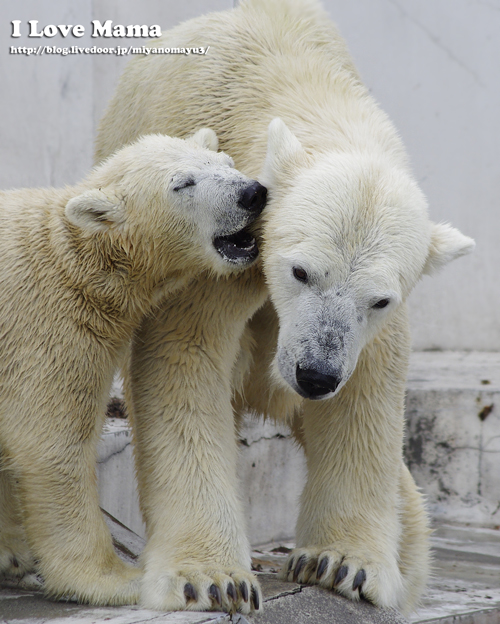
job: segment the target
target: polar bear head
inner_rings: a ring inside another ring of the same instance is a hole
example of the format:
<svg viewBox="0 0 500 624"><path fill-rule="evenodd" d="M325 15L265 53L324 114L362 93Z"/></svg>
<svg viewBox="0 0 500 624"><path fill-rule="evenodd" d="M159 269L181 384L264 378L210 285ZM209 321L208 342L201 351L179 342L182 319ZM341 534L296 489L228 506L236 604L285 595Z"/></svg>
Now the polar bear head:
<svg viewBox="0 0 500 624"><path fill-rule="evenodd" d="M376 335L395 309L404 301L422 274L434 272L449 261L470 251L475 242L448 225L434 224L428 218L425 198L400 159L381 153L355 152L351 153L327 152L312 158L281 120L275 119L269 127L267 156L262 178L269 187L272 198L264 222L263 262L273 302L281 322L275 364L282 378L301 396L311 399L327 398L340 390L354 370L361 350Z"/></svg>
<svg viewBox="0 0 500 624"><path fill-rule="evenodd" d="M129 249L150 248L159 265L168 257L180 270L188 266L197 270L210 269L220 274L249 265L259 256L256 241L248 229L264 208L267 189L254 180L248 178L237 171L231 158L223 153L217 153L218 141L214 131L202 129L189 139L183 140L162 135L148 135L119 151L94 170L88 181L91 188L68 202L65 210L66 218L89 236L104 232L124 239Z"/></svg>

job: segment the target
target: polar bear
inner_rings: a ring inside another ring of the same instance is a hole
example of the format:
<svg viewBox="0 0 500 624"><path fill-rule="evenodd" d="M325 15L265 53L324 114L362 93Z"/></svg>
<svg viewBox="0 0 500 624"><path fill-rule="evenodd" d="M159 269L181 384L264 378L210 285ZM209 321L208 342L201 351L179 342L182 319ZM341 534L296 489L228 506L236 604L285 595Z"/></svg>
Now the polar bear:
<svg viewBox="0 0 500 624"><path fill-rule="evenodd" d="M141 504L149 540L143 554L142 604L157 608L210 608L209 588L216 585L218 603L230 610L229 579L249 566L244 519L235 478L237 449L235 421L248 410L288 422L306 454L308 477L301 499L296 546L282 572L283 577L332 589L353 600L364 598L377 605L410 611L419 599L429 572L428 522L422 499L402 459L405 385L410 346L406 299L418 280L473 249L474 242L449 225L430 222L425 198L413 178L401 140L360 79L341 37L315 0L242 0L237 8L187 21L150 44L151 51L129 63L100 126L96 149L98 161L142 132L161 131L182 137L210 121L239 168L269 186L270 198L262 226L262 275L246 273L220 283L203 277L163 304L160 314L145 319L135 336L127 379L127 400L133 423ZM202 57L162 55L162 48L196 46L202 42L210 51ZM257 583L240 590L243 608L259 608L262 600ZM195 590L186 597L181 590L185 583Z"/></svg>
<svg viewBox="0 0 500 624"><path fill-rule="evenodd" d="M248 229L264 207L266 188L236 171L230 158L223 153L216 153L217 139L213 131L204 128L188 141L159 135L147 136L108 159L77 186L60 189L24 189L0 193L0 396L0 574L20 576L31 569L36 559L48 594L96 604L135 603L138 598L140 569L126 566L116 555L99 507L95 473L96 449L113 374L134 328L160 297L165 298L201 272L223 278L248 266L258 257L258 247Z"/></svg>

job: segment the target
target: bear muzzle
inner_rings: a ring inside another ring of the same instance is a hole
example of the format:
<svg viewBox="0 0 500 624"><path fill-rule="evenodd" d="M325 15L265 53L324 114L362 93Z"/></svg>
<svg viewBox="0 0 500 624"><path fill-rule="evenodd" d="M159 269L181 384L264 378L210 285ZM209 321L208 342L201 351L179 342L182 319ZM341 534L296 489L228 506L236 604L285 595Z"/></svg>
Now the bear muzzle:
<svg viewBox="0 0 500 624"><path fill-rule="evenodd" d="M335 392L341 381L340 375L326 374L312 368L304 369L297 365L296 370L296 380L300 393L304 398L313 399L311 400L320 399L331 393Z"/></svg>
<svg viewBox="0 0 500 624"><path fill-rule="evenodd" d="M256 213L255 217L262 212L266 204L267 196L267 188L255 181L244 189L241 192L238 202L238 206L246 210Z"/></svg>
<svg viewBox="0 0 500 624"><path fill-rule="evenodd" d="M267 188L254 180L252 183L241 190L237 204L238 208L245 210L245 226L236 232L229 234L216 236L213 240L213 245L221 257L226 261L232 264L237 264L241 266L247 266L255 260L259 256L259 251L256 239L252 233L249 226L255 221L265 207L267 198Z"/></svg>

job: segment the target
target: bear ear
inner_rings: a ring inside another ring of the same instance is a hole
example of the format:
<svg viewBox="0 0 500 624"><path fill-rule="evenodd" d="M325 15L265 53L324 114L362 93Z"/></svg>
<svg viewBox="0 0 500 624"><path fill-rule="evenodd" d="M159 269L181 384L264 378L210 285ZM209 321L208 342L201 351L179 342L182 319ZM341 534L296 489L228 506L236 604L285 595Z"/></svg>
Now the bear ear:
<svg viewBox="0 0 500 624"><path fill-rule="evenodd" d="M201 147L213 151L217 152L218 148L218 138L215 132L208 128L202 128L193 135L187 139L187 142Z"/></svg>
<svg viewBox="0 0 500 624"><path fill-rule="evenodd" d="M105 231L110 229L115 225L123 223L125 219L123 199L120 199L112 189L92 189L69 200L65 209L65 215L71 223L89 232Z"/></svg>
<svg viewBox="0 0 500 624"><path fill-rule="evenodd" d="M427 259L423 271L424 274L431 275L435 273L449 262L463 255L470 253L475 248L475 240L464 235L458 230L447 224L437 224L433 223L431 231L431 239Z"/></svg>
<svg viewBox="0 0 500 624"><path fill-rule="evenodd" d="M280 118L276 118L269 124L268 131L268 136L267 153L261 178L271 187L279 180L292 177L295 169L300 165L304 164L308 159L307 154L297 138Z"/></svg>

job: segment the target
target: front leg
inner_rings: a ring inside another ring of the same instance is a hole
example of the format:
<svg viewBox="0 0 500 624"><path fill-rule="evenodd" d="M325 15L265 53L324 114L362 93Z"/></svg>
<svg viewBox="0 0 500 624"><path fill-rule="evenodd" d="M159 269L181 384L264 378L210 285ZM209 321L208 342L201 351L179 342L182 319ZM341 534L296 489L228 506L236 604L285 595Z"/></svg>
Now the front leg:
<svg viewBox="0 0 500 624"><path fill-rule="evenodd" d="M177 609L243 611L258 610L262 602L259 584L250 571L250 553L241 502L237 494L236 468L237 462L237 441L231 402L231 376L245 322L266 295L258 286L260 280L246 273L238 279L212 281L203 280L179 294L156 314L145 320L133 340L131 361L126 381L126 396L133 423L140 501L147 528L148 540L142 559L145 571L140 598L144 606L165 610Z"/></svg>
<svg viewBox="0 0 500 624"><path fill-rule="evenodd" d="M429 572L429 553L427 518L414 483L402 462L403 405L408 349L404 318L395 318L385 332L363 350L353 376L335 398L324 401L305 401L303 411L303 432L308 469L308 480L303 494L297 528L297 548L291 555L283 571L285 577L307 583L316 583L335 590L354 600L364 597L378 606L398 608L407 613L413 608L424 586Z"/></svg>

